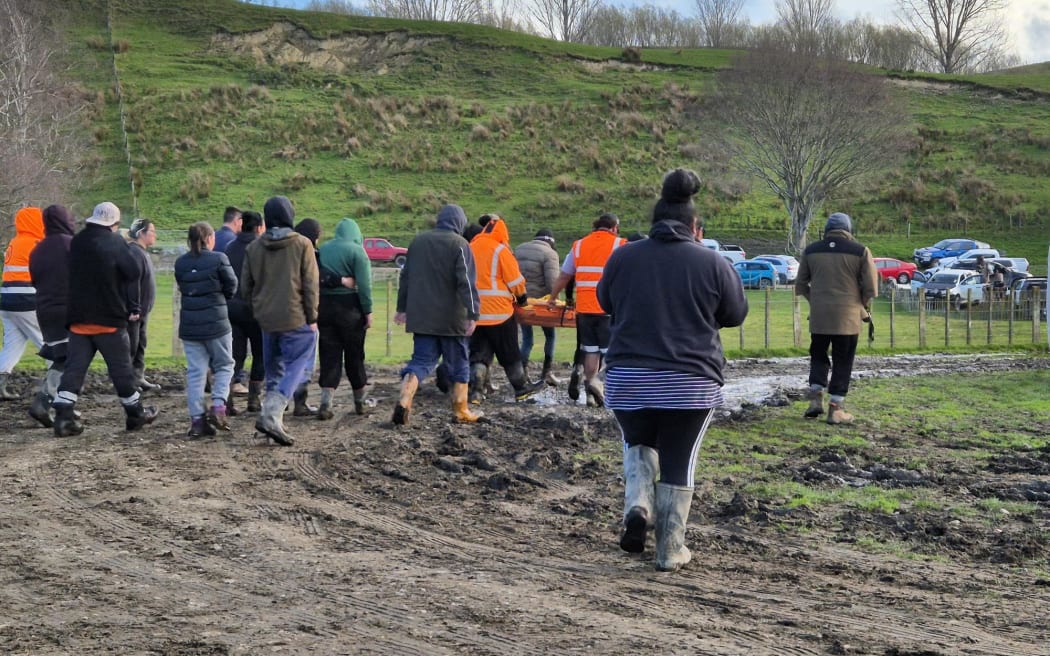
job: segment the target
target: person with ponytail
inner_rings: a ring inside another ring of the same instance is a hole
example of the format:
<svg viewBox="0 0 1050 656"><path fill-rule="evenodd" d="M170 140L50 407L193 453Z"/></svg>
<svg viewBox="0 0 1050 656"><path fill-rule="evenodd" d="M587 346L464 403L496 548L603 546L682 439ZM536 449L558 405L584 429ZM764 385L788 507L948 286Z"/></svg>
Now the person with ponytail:
<svg viewBox="0 0 1050 656"><path fill-rule="evenodd" d="M229 431L226 405L234 368L232 352L232 327L228 315L227 302L237 291L238 280L226 254L213 251L215 243L215 231L207 222L197 222L188 228L188 252L177 259L174 268L175 280L181 295L179 334L187 360L187 377L186 392L191 425L187 435L192 438L215 435L217 430ZM213 373L210 408L206 408L205 389L209 368Z"/></svg>
<svg viewBox="0 0 1050 656"><path fill-rule="evenodd" d="M618 248L609 259L597 288L598 301L611 315L605 394L605 405L612 409L623 435L625 495L621 549L633 553L643 553L648 529L656 527L655 566L662 571L676 570L692 558L685 544L685 530L691 505L697 453L716 408L723 404L722 390L725 359L718 330L741 325L748 314L748 306L740 278L724 258L702 245L703 225L691 200L700 189L700 179L689 169L675 169L664 176L661 195L654 208L649 238Z"/></svg>

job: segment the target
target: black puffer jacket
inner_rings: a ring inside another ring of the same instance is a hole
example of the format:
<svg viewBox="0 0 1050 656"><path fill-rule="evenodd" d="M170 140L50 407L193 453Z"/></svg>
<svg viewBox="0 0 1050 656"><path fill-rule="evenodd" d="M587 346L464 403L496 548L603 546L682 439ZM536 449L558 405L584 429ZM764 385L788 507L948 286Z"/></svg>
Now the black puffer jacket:
<svg viewBox="0 0 1050 656"><path fill-rule="evenodd" d="M237 291L237 278L225 253L218 253L203 249L199 254L187 253L177 258L174 270L175 278L181 293L181 303L179 337L187 341L203 341L218 338L232 331L228 315L227 302Z"/></svg>
<svg viewBox="0 0 1050 656"><path fill-rule="evenodd" d="M74 217L68 209L60 205L51 205L43 211L45 237L34 248L30 254L29 265L31 277L36 290L36 309L38 321L46 341L50 341L65 332L67 308L69 300L69 252L75 229Z"/></svg>

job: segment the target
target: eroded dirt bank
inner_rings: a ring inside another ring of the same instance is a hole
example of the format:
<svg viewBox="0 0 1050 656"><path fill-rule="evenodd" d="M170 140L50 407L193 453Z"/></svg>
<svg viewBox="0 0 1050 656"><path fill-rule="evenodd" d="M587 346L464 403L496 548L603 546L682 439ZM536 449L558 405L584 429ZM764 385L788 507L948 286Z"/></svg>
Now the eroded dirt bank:
<svg viewBox="0 0 1050 656"><path fill-rule="evenodd" d="M621 553L615 544L622 491L616 427L606 411L570 405L552 396L532 406L487 402L487 425L450 425L447 400L427 384L419 396L413 426L395 431L389 424L390 403L396 392L395 370L373 371L375 410L365 418L346 413L348 392L340 390L341 411L332 422L288 418L299 444L286 450L252 438L252 416L234 418L234 433L217 439L187 442L180 377L167 376L167 392L152 399L164 412L150 432L124 434L118 409L104 381L93 380L82 407L89 429L79 438L58 440L24 416L22 406L7 402L0 444L0 652L11 654L571 654L1046 654L1050 631L1046 624L1048 546L1035 539L1047 516L1010 524L998 534L929 514L907 520L862 513L850 518L768 508L740 493L741 480L704 480L695 495L688 536L695 560L678 574L654 573L648 553L639 558ZM721 421L750 421L746 402L758 394L772 403L789 403L805 373L798 360L733 362L729 376L741 389L738 410ZM920 482L952 495L969 486L998 485L1036 493L1050 475L1050 452L1023 461L993 461L986 470L945 471ZM1046 360L970 355L965 358L929 358L914 366L899 358L861 361L857 370L875 375L1047 367ZM785 477L902 475L855 465L865 455L832 450L798 460ZM923 543L931 561L869 554L855 544L889 534ZM869 437L872 450L903 449L881 435ZM777 524L806 525L799 538L784 539Z"/></svg>

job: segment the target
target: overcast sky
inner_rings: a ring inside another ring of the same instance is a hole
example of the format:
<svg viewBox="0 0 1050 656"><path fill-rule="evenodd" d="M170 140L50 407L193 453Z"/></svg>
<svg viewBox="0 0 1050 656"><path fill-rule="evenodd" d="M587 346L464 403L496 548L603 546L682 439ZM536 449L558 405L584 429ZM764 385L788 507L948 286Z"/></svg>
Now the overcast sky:
<svg viewBox="0 0 1050 656"><path fill-rule="evenodd" d="M1034 63L1050 61L1050 0L1008 0L1009 7L1006 17L1011 49L1021 57L1023 63ZM897 23L895 14L896 0L836 0L836 14L842 20L850 20L857 17L866 17L877 23ZM637 4L648 4L675 9L679 14L690 16L695 14L695 0L606 0L608 4L622 7ZM744 12L752 24L770 23L774 20L776 0L745 0ZM276 0L276 4L291 7L304 7L309 0ZM367 3L359 0L353 4L364 5ZM272 4L264 0L263 4Z"/></svg>

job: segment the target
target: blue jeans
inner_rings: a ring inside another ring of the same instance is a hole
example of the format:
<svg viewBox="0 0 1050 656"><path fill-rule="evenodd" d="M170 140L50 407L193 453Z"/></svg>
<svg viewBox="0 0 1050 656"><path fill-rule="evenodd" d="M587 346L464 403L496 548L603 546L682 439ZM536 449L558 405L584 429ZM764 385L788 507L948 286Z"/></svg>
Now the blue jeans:
<svg viewBox="0 0 1050 656"><path fill-rule="evenodd" d="M534 326L528 325L521 325L521 345L520 350L522 363L526 364L529 360L534 343ZM545 339L544 348L544 360L553 360L555 349L555 339L556 333L554 327L545 326L541 327Z"/></svg>
<svg viewBox="0 0 1050 656"><path fill-rule="evenodd" d="M208 369L212 369L213 375L211 397L213 404L220 403L225 404L229 391L234 369L234 360L232 356L232 332L214 339L201 341L193 340L183 341L183 349L187 359L187 384L186 388L188 408L191 418L203 416L206 410L204 397Z"/></svg>
<svg viewBox="0 0 1050 656"><path fill-rule="evenodd" d="M286 398L292 398L295 390L304 380L304 376L308 370L312 371L317 333L310 326L306 325L294 330L276 333L263 332L263 352L265 371L265 391L277 391Z"/></svg>
<svg viewBox="0 0 1050 656"><path fill-rule="evenodd" d="M470 378L469 371L469 337L440 336L419 334L413 334L413 353L409 362L400 373L402 377L413 373L420 382L431 374L437 366L440 357L448 368L450 381L457 383L468 383Z"/></svg>

